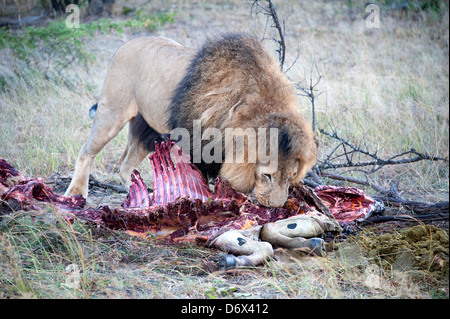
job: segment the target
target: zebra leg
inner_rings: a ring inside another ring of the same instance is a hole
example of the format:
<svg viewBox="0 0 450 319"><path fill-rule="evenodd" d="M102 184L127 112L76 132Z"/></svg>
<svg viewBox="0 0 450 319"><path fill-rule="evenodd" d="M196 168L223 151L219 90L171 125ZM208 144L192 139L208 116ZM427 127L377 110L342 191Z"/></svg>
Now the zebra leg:
<svg viewBox="0 0 450 319"><path fill-rule="evenodd" d="M263 226L260 235L261 241L267 241L276 247L291 248L306 248L310 249L312 254L320 256L325 256L324 240L315 237L322 235L326 229L326 225L316 218L309 216L301 215L303 216L295 216L272 223L268 223Z"/></svg>
<svg viewBox="0 0 450 319"><path fill-rule="evenodd" d="M222 255L219 260L219 266L223 269L228 269L246 266L255 266L260 264L274 255L273 249L271 243L257 241L245 235L241 232L236 230L230 230L215 238L215 239L208 245L225 251L225 252L233 254Z"/></svg>

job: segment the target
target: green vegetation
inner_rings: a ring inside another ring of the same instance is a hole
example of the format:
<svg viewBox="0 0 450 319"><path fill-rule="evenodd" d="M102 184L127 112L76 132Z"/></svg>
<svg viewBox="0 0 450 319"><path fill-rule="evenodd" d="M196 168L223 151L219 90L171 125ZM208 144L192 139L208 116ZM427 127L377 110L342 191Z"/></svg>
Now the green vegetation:
<svg viewBox="0 0 450 319"><path fill-rule="evenodd" d="M80 23L79 27L70 28L66 26L66 21L63 19L52 21L45 27L39 27L31 26L25 27L18 32L14 32L4 27L0 30L0 49L9 48L21 59L31 63L33 59L48 59L55 60L58 68L64 68L73 62L86 64L95 61L95 55L87 50L84 40L93 38L96 32L100 32L106 34L114 31L120 34L124 33L125 29L138 30L154 30L162 27L167 23L174 23L175 13L155 13L150 15L138 10L134 19L128 19L124 21L108 19L100 19L92 23ZM37 49L39 53L39 57L33 54Z"/></svg>

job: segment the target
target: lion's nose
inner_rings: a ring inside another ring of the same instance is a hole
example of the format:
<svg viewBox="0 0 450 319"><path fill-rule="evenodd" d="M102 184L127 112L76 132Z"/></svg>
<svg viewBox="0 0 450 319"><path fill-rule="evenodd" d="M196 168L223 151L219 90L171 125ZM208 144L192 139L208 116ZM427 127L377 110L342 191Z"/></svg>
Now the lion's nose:
<svg viewBox="0 0 450 319"><path fill-rule="evenodd" d="M279 202L278 202L274 204L270 204L270 207L277 208L282 208L284 205L284 201L283 203Z"/></svg>
<svg viewBox="0 0 450 319"><path fill-rule="evenodd" d="M256 203L259 205L260 205L271 208L282 208L287 200L287 195L285 199L278 197L272 197L272 198L269 196L265 197L263 196L259 196L255 198L254 198Z"/></svg>

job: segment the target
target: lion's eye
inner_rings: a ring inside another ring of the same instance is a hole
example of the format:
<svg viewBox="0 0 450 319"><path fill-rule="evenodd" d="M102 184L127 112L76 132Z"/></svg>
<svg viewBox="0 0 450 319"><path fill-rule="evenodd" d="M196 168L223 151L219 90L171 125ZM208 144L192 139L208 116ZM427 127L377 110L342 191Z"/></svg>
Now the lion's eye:
<svg viewBox="0 0 450 319"><path fill-rule="evenodd" d="M268 174L262 174L267 180L268 182L272 182L272 175Z"/></svg>

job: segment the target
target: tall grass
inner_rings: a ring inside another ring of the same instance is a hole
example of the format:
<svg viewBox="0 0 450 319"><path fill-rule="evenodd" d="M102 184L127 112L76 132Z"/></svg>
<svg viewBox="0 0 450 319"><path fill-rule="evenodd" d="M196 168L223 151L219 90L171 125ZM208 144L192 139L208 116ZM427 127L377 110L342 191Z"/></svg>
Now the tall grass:
<svg viewBox="0 0 450 319"><path fill-rule="evenodd" d="M58 296L65 298L78 297L88 297L89 289L86 275L95 265L95 261L88 259L86 253L79 240L79 230L74 229L72 225L50 211L35 216L25 213L18 213L2 218L2 233L0 238L1 266L3 271L0 277L0 282L4 288L2 297L12 296L48 298ZM71 281L67 274L70 265L79 272L75 282ZM91 247L94 247L90 234L86 232L83 239L91 242Z"/></svg>

